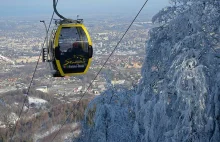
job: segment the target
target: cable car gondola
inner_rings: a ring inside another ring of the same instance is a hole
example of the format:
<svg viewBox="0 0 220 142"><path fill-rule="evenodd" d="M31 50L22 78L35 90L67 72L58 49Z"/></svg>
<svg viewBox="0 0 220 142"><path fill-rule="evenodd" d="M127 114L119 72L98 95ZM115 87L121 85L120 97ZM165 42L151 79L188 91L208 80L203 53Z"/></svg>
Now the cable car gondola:
<svg viewBox="0 0 220 142"><path fill-rule="evenodd" d="M50 47L54 53L53 67L58 72L55 72L54 76L69 76L81 74L85 74L88 70L89 67L92 60L92 51L93 53L92 46L92 42L88 32L85 26L80 22L76 22L78 23L67 23L61 24L58 26L53 38L53 40L51 43Z"/></svg>
<svg viewBox="0 0 220 142"><path fill-rule="evenodd" d="M84 74L87 72L90 66L92 59L93 50L92 46L92 42L89 34L86 28L83 23L82 19L73 20L64 18L64 17L57 12L55 4L54 5L54 9L55 13L63 20L56 21L55 23L57 24L57 28L52 31L49 43L48 48L47 50L44 49L43 56L43 60L46 60L47 57L45 57L45 51L49 51L48 52L47 55L49 55L50 60L47 60L52 64L53 72L53 76L56 77L70 76Z"/></svg>

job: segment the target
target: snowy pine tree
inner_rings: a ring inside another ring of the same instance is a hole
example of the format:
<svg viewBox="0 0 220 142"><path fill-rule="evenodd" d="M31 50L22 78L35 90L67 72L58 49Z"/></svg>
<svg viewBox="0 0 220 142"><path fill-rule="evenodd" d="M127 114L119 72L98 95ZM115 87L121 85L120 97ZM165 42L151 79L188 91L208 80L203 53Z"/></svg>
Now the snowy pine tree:
<svg viewBox="0 0 220 142"><path fill-rule="evenodd" d="M113 86L110 88L101 95L97 97L93 100L90 103L85 113L85 118L83 124L83 131L81 137L77 140L80 142L128 142L133 141L134 138L132 128L134 123L135 117L134 106L134 102L132 98L134 97L134 90L132 90L128 91L127 89L122 87Z"/></svg>
<svg viewBox="0 0 220 142"><path fill-rule="evenodd" d="M165 8L153 17L153 22L161 24L150 31L150 38L146 44L146 58L142 70L142 78L138 86L137 91L128 91L127 89L110 87L107 91L92 101L88 107L85 115L82 136L77 140L87 142L159 142L193 142L197 141L202 142L220 142L220 41L220 0L171 0L173 5Z"/></svg>
<svg viewBox="0 0 220 142"><path fill-rule="evenodd" d="M220 26L220 0L173 0L174 5L163 9L158 14L153 17L153 22L157 22L162 25L150 31L150 38L147 44L145 62L142 69L142 74L143 78L139 86L136 104L136 121L134 127L134 131L136 134L136 141L150 141L154 142L161 141L196 141L205 142L209 141L216 142L220 141L220 63L220 44L219 40Z"/></svg>

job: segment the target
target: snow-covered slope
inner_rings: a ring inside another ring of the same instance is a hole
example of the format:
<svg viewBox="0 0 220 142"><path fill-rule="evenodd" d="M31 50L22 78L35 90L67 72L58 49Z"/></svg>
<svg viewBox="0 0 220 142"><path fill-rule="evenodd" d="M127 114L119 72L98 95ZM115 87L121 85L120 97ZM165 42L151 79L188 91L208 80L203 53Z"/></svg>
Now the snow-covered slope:
<svg viewBox="0 0 220 142"><path fill-rule="evenodd" d="M78 141L103 142L156 142L160 141L165 142L209 142L220 142L220 41L220 0L172 0L174 5L161 10L158 14L154 16L153 21L161 24L161 26L155 28L150 31L150 38L146 44L146 58L142 70L142 77L137 90L129 90L111 87L105 92L90 103L85 116L82 135Z"/></svg>
<svg viewBox="0 0 220 142"><path fill-rule="evenodd" d="M39 108L44 106L42 105L44 105L49 102L47 102L47 101L39 98L33 97L28 97L28 101L30 106L32 107Z"/></svg>

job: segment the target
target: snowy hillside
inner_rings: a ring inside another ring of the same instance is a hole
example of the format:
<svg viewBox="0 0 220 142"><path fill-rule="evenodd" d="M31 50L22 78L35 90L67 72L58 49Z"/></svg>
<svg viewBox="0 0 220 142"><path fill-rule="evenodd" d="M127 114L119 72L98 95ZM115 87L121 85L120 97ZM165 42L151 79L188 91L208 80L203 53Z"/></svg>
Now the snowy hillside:
<svg viewBox="0 0 220 142"><path fill-rule="evenodd" d="M220 41L220 0L172 0L173 5L162 10L158 14L153 17L153 22L160 23L161 26L155 28L150 31L150 38L146 44L146 56L144 64L142 68L142 78L138 86L137 90L129 90L118 87L111 87L104 93L93 100L88 107L83 124L83 131L79 141L88 142L156 142L160 141L167 142L198 142L220 142Z"/></svg>

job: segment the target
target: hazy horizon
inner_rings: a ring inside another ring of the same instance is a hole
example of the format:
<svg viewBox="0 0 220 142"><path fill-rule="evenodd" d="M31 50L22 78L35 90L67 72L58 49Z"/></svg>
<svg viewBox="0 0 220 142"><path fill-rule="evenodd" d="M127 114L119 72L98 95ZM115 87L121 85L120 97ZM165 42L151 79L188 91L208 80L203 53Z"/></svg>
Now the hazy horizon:
<svg viewBox="0 0 220 142"><path fill-rule="evenodd" d="M91 15L98 14L96 15L103 14L111 15L120 14L130 14L137 13L140 8L144 4L145 0L132 1L130 0L120 0L120 2L115 0L108 1L98 0L85 0L77 1L77 5L74 1L70 0L66 0L64 1L59 1L57 9L62 14L69 15L73 15L73 17L78 14L82 16ZM52 0L46 0L48 1L42 0L33 1L27 0L21 0L17 1L11 0L0 0L1 4L0 13L1 13L0 17L21 17L32 16L51 15L53 11L52 2ZM146 6L143 10L142 13L147 14L151 16L157 12L162 8L169 5L169 0L164 0L162 3L161 0L149 0Z"/></svg>

